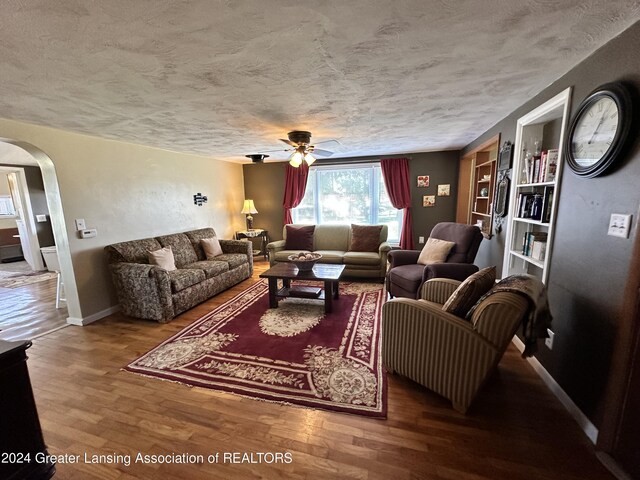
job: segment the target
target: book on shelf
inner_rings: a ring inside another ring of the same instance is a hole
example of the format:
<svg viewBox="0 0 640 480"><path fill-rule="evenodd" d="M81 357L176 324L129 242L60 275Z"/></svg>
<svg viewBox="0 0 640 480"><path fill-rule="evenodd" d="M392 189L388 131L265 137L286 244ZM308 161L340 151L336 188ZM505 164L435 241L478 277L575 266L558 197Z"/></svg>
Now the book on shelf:
<svg viewBox="0 0 640 480"><path fill-rule="evenodd" d="M541 221L543 223L549 223L551 218L552 202L553 204L554 186L545 186L544 188Z"/></svg>
<svg viewBox="0 0 640 480"><path fill-rule="evenodd" d="M544 182L550 182L555 181L556 174L558 161L559 157L559 149L549 149L547 152L547 164L545 168Z"/></svg>
<svg viewBox="0 0 640 480"><path fill-rule="evenodd" d="M531 247L531 257L536 260L544 261L546 252L547 243L545 237L545 241L539 240L534 240Z"/></svg>
<svg viewBox="0 0 640 480"><path fill-rule="evenodd" d="M532 256L533 246L536 242L541 243L545 243L545 247L546 249L547 233L545 232L525 232L523 239L523 245L522 254L526 256Z"/></svg>
<svg viewBox="0 0 640 480"><path fill-rule="evenodd" d="M540 167L541 157L539 156L534 156L533 159L533 164L532 175L530 179L529 183L534 183L538 182L538 178L540 173Z"/></svg>
<svg viewBox="0 0 640 480"><path fill-rule="evenodd" d="M518 200L517 215L518 218L531 218L531 216L535 194L533 193L521 193Z"/></svg>
<svg viewBox="0 0 640 480"><path fill-rule="evenodd" d="M537 181L539 183L545 182L546 175L547 159L548 153L547 151L543 151L541 155L540 162L540 166L538 174Z"/></svg>

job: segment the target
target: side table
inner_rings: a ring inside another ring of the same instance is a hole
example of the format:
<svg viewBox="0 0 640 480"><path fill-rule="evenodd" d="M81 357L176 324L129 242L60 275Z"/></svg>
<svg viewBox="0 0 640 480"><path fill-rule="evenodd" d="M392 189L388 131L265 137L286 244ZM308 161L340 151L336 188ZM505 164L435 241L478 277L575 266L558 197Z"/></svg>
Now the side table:
<svg viewBox="0 0 640 480"><path fill-rule="evenodd" d="M259 250L254 251L254 255L258 255L262 254L267 261L268 257L267 248L266 248L269 241L268 231L263 229L252 229L248 230L236 231L235 236L236 240L244 239L248 239L250 242L254 238L260 237L261 241L261 245Z"/></svg>

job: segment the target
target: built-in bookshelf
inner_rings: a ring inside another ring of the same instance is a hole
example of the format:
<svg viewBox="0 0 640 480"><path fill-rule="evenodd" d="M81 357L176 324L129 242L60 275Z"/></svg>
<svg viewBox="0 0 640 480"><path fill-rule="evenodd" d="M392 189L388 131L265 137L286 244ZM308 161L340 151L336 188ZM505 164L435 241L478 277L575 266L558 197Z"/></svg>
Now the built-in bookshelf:
<svg viewBox="0 0 640 480"><path fill-rule="evenodd" d="M568 118L571 89L569 88L559 94L519 119L517 123L514 162L510 194L507 235L502 277L514 274L525 273L537 276L546 284L549 264L553 248L553 237L559 194L559 188L563 165L562 148Z"/></svg>
<svg viewBox="0 0 640 480"><path fill-rule="evenodd" d="M486 239L490 239L493 234L493 215L496 179L496 170L500 136L497 135L464 156L460 159L459 191L457 217L457 221L477 225Z"/></svg>

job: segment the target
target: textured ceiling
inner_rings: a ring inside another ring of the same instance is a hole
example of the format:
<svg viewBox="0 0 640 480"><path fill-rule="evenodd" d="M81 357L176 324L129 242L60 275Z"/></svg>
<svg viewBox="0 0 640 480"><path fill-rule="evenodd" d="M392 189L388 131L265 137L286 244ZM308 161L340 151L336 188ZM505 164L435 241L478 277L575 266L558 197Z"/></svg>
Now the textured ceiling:
<svg viewBox="0 0 640 480"><path fill-rule="evenodd" d="M176 151L204 154L222 160L245 161L243 155L277 149L289 130L302 129L313 131L313 142L336 138L341 142L340 157L461 148L640 18L640 1L506 0L257 0L253 1L213 0L3 0L0 21L0 113L2 117Z"/></svg>

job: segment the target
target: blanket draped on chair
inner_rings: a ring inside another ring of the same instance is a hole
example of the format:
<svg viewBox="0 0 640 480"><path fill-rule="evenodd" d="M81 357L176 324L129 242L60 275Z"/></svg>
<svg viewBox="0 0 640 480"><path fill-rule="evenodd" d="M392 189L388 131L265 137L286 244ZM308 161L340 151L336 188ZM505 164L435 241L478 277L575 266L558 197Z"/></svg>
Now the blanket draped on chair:
<svg viewBox="0 0 640 480"><path fill-rule="evenodd" d="M549 307L545 285L537 277L526 274L520 274L516 275L512 275L503 279L498 283L476 303L477 307L486 297L498 292L513 292L525 296L529 302L529 309L523 320L523 334L525 347L522 356L527 357L533 356L537 349L537 340L540 338L548 338L547 329L551 327L552 317ZM471 317L475 308L475 305L467 315L467 319Z"/></svg>

